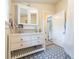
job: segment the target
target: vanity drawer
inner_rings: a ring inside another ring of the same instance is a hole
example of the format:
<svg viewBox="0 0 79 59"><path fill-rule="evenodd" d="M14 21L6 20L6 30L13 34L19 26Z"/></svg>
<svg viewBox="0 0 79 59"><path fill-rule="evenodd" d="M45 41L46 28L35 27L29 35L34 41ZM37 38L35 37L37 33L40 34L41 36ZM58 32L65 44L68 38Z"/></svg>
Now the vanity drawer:
<svg viewBox="0 0 79 59"><path fill-rule="evenodd" d="M33 46L35 46L31 44L33 43L29 42L20 42L18 43L13 43L10 45L10 49L11 51L19 49L25 48Z"/></svg>
<svg viewBox="0 0 79 59"><path fill-rule="evenodd" d="M28 47L38 45L42 44L42 42L40 41L31 41L29 42L23 42L24 46L24 47Z"/></svg>
<svg viewBox="0 0 79 59"><path fill-rule="evenodd" d="M24 42L27 41L34 41L41 40L41 37L37 35L31 36L27 36L23 35L25 36L20 36L23 42L24 40Z"/></svg>
<svg viewBox="0 0 79 59"><path fill-rule="evenodd" d="M11 51L19 49L25 48L33 46L42 44L42 42L38 40L39 41L34 41L24 42L14 43L13 42L10 46Z"/></svg>
<svg viewBox="0 0 79 59"><path fill-rule="evenodd" d="M20 36L18 35L10 35L9 38L10 43L15 43L23 41L22 40Z"/></svg>
<svg viewBox="0 0 79 59"><path fill-rule="evenodd" d="M40 35L19 35L13 34L15 35L9 35L9 39L10 43L12 43L23 42L21 41L25 42L28 41L26 42L31 41L33 41L42 40L42 36Z"/></svg>
<svg viewBox="0 0 79 59"><path fill-rule="evenodd" d="M19 49L25 48L29 45L27 43L25 44L21 42L17 43L15 43L10 45L10 47L11 51Z"/></svg>

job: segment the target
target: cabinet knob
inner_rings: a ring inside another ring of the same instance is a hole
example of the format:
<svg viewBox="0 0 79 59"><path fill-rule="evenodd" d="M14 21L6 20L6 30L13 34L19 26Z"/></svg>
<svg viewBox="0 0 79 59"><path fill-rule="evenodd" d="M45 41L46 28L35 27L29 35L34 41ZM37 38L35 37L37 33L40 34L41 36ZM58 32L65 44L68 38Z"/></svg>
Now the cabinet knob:
<svg viewBox="0 0 79 59"><path fill-rule="evenodd" d="M23 46L23 44L20 45Z"/></svg>
<svg viewBox="0 0 79 59"><path fill-rule="evenodd" d="M22 38L21 40L23 40Z"/></svg>
<svg viewBox="0 0 79 59"><path fill-rule="evenodd" d="M36 37L39 39L41 37Z"/></svg>
<svg viewBox="0 0 79 59"><path fill-rule="evenodd" d="M40 42L39 39L38 42Z"/></svg>

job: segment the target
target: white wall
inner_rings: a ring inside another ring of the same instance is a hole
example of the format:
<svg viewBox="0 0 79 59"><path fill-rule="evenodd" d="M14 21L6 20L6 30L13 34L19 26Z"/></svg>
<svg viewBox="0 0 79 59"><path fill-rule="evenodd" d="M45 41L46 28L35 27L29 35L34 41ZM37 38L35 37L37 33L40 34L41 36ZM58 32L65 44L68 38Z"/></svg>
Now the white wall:
<svg viewBox="0 0 79 59"><path fill-rule="evenodd" d="M38 9L39 10L45 11L53 13L55 12L55 6L53 4L49 4L39 3L31 3L30 5Z"/></svg>
<svg viewBox="0 0 79 59"><path fill-rule="evenodd" d="M68 0L63 0L59 1L59 2L55 4L55 11L56 13L61 11L66 10L68 3L67 4Z"/></svg>
<svg viewBox="0 0 79 59"><path fill-rule="evenodd" d="M63 13L61 11L63 10L66 10L65 8L67 8L67 12L66 13L67 13L67 17L66 18L67 18L67 23L66 23L66 33L64 35L63 32L64 30L63 30L63 26L64 24L63 25L64 17L63 20L59 18L59 19L57 19L56 18L53 20L53 42L55 42L57 44L61 46L64 47L65 50L72 57L72 59L74 58L74 14L73 15L74 11L73 11L73 0L68 0L68 4L65 1L62 0L61 2L58 3L58 4L56 5L56 8L57 10L56 11L57 14L56 14L56 17L59 16L59 17L63 17ZM63 4L63 3L65 3ZM64 4L66 4L64 5ZM58 15L58 14L60 14ZM62 6L63 5L63 6ZM67 6L66 5L67 5ZM62 15L61 14L62 14ZM61 15L61 16L60 15Z"/></svg>
<svg viewBox="0 0 79 59"><path fill-rule="evenodd" d="M73 59L74 57L74 6L73 8L74 4L74 1L72 0L68 0L68 4L67 15L67 24L66 37L67 41L66 39L65 45L66 47L65 48L68 53L72 56Z"/></svg>

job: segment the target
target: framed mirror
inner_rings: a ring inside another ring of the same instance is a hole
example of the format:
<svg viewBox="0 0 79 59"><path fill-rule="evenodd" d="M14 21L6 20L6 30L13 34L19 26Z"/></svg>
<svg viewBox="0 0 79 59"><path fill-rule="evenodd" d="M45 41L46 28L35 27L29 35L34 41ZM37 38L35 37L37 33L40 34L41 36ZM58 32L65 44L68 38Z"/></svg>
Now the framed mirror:
<svg viewBox="0 0 79 59"><path fill-rule="evenodd" d="M22 5L18 4L17 7L17 13L18 11L17 15L18 14L17 18L18 22L18 24L22 24L25 25L23 24L27 25L29 24L30 25L37 25L38 23L38 10L35 8L24 5Z"/></svg>

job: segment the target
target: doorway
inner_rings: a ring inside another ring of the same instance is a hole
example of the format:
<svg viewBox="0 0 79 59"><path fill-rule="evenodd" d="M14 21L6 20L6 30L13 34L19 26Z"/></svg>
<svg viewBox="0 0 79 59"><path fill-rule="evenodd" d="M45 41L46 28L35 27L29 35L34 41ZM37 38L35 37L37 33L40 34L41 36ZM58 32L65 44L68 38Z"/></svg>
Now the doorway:
<svg viewBox="0 0 79 59"><path fill-rule="evenodd" d="M52 26L53 21L52 23L53 17L52 16L48 16L47 23L47 32L48 40L50 40L51 42L52 38L52 32L53 24Z"/></svg>

